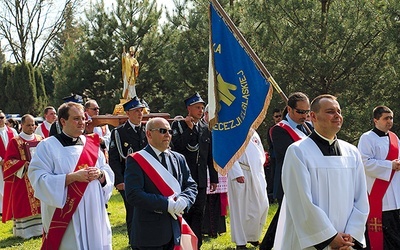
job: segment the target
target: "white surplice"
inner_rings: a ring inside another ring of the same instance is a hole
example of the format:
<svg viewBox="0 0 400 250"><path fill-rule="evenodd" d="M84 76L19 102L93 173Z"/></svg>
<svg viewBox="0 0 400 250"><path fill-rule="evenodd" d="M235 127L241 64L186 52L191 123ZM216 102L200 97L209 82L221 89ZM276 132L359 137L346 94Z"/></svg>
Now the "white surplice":
<svg viewBox="0 0 400 250"><path fill-rule="evenodd" d="M265 159L265 153L259 135L255 131L245 151L228 172L228 195L231 231L231 240L238 245L246 245L247 242L259 240L268 213L269 205L266 188L265 176L263 166ZM236 178L244 175L245 183L237 183Z"/></svg>
<svg viewBox="0 0 400 250"><path fill-rule="evenodd" d="M310 137L290 145L285 156L282 173L282 182L285 195L279 219L274 249L279 250L315 249L313 246L328 240L337 233L348 233L365 247L365 240L364 233L369 209L364 169L360 154L355 146L341 140L338 141L342 156L324 156L314 141ZM324 249L330 249L329 245Z"/></svg>
<svg viewBox="0 0 400 250"><path fill-rule="evenodd" d="M392 170L392 161L386 159L389 149L389 137L387 136L379 137L374 131L368 131L361 136L359 141L358 148L361 154L365 168L368 192L370 192L374 183L376 178L389 181ZM396 171L382 201L382 211L387 211L400 209L400 172ZM399 142L399 149L400 147L400 140ZM400 159L400 156L396 157Z"/></svg>
<svg viewBox="0 0 400 250"><path fill-rule="evenodd" d="M73 249L77 250L90 249L112 249L112 235L111 228L105 205L111 196L113 188L114 178L113 172L109 166L105 161L104 155L99 149L96 167L104 171L107 184L103 188L98 180L94 180L89 183L81 200L72 218L64 235L59 249ZM77 145L65 147L53 136L40 142L37 148L29 167L28 176L35 191L35 195L41 202L41 211L44 231L48 232L49 226L54 212L56 208L62 208L66 201L68 187L65 187L65 182L66 174L73 172L83 149L83 145ZM81 136L82 141L86 143L86 138Z"/></svg>

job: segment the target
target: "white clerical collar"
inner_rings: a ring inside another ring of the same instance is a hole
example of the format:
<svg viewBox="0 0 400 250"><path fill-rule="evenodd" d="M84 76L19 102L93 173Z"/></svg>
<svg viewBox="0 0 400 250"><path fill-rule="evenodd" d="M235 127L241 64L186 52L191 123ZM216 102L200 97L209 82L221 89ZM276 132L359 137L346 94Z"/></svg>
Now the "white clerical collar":
<svg viewBox="0 0 400 250"><path fill-rule="evenodd" d="M44 123L46 128L50 128L52 124L53 123L51 123L46 120L44 120L43 123Z"/></svg>
<svg viewBox="0 0 400 250"><path fill-rule="evenodd" d="M69 135L63 131L62 132L63 134L68 137L71 138L72 142L76 142L79 138L79 136L77 137L73 137Z"/></svg>
<svg viewBox="0 0 400 250"><path fill-rule="evenodd" d="M33 133L29 135L22 131L19 135L22 139L29 141L34 140L35 138L35 137L34 133Z"/></svg>
<svg viewBox="0 0 400 250"><path fill-rule="evenodd" d="M319 136L323 139L327 141L328 141L329 145L332 145L334 142L335 141L337 140L337 136L336 135L334 139L332 139L332 140L327 138L323 136L314 129L314 130L318 136Z"/></svg>

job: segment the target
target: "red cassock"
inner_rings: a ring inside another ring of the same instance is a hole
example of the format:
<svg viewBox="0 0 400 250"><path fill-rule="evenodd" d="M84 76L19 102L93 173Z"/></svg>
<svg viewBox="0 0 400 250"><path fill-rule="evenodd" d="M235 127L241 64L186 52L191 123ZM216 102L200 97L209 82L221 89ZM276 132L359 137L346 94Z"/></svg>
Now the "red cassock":
<svg viewBox="0 0 400 250"><path fill-rule="evenodd" d="M21 169L27 161L26 146L27 141L18 136L12 139L9 143L7 149L3 168L4 180L4 187L5 189L3 203L3 212L2 221L3 223L14 218L18 219L40 214L40 201L34 197L34 191L28 178L27 173L27 167L24 171L22 178L16 176L17 172ZM41 137L35 134L35 139L32 141L40 141Z"/></svg>

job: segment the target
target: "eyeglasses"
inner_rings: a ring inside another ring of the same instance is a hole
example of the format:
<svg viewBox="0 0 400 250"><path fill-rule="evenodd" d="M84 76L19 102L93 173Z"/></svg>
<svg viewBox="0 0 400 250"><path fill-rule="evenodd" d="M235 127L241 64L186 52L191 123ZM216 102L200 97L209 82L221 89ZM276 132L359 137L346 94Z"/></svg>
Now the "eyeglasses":
<svg viewBox="0 0 400 250"><path fill-rule="evenodd" d="M88 108L95 111L96 111L101 109L98 107L94 107L96 108Z"/></svg>
<svg viewBox="0 0 400 250"><path fill-rule="evenodd" d="M309 114L310 112L310 110L303 110L294 108L294 111L295 109L296 113L301 114Z"/></svg>
<svg viewBox="0 0 400 250"><path fill-rule="evenodd" d="M163 128L156 128L154 129L150 129L150 131L158 131L162 134L166 134L168 132L171 136L173 133L173 132L170 128L170 130Z"/></svg>
<svg viewBox="0 0 400 250"><path fill-rule="evenodd" d="M273 116L275 118L279 118L283 116L281 115L277 115Z"/></svg>
<svg viewBox="0 0 400 250"><path fill-rule="evenodd" d="M0 116L0 119L4 119L5 117L4 116Z"/></svg>

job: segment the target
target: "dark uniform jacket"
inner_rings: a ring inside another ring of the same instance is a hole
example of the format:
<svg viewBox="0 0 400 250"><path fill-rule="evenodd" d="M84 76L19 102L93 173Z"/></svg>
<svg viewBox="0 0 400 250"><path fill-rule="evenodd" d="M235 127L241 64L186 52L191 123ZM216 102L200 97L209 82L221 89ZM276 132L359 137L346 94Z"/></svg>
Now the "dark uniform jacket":
<svg viewBox="0 0 400 250"><path fill-rule="evenodd" d="M134 128L133 129L128 121L123 124L113 129L111 133L111 138L109 150L109 164L114 172L115 176L115 186L119 184L124 182L125 162L126 161L124 157L126 157L131 153L138 151L144 148L147 144L147 139L145 133L145 127L143 123L136 132Z"/></svg>
<svg viewBox="0 0 400 250"><path fill-rule="evenodd" d="M213 161L211 151L211 133L208 129L208 125L202 120L198 121L197 128L190 129L184 120L179 120L172 123L173 136L172 139L172 149L184 155L190 169L192 177L196 182L199 188L207 188L207 166L209 169L210 179L210 183L218 183L218 174L213 165Z"/></svg>

